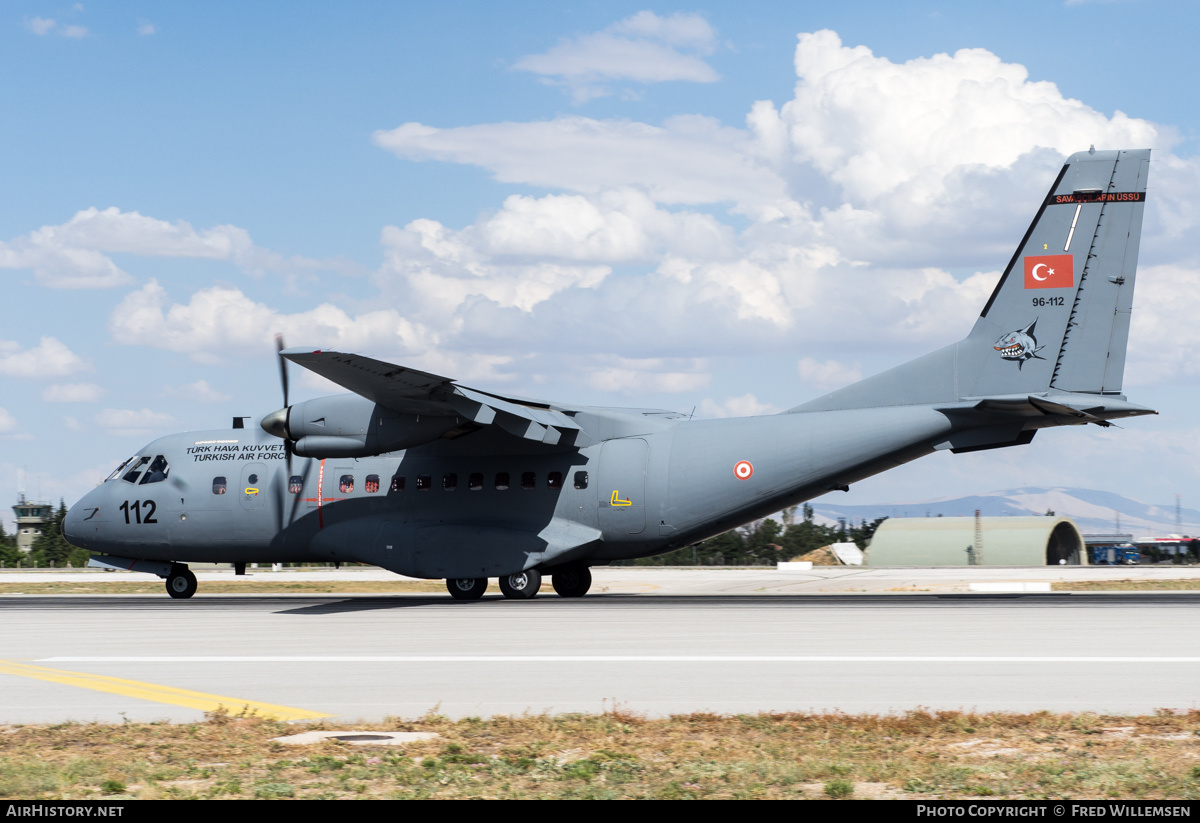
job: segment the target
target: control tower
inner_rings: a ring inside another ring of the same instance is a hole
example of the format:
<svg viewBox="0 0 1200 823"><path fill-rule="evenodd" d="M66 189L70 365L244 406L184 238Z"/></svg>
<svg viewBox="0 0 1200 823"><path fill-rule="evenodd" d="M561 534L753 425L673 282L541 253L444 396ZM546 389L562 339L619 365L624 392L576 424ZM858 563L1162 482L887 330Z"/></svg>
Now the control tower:
<svg viewBox="0 0 1200 823"><path fill-rule="evenodd" d="M17 503L12 507L15 515L16 527L17 548L23 552L28 553L31 549L33 543L42 532L45 525L51 519L53 512L53 505L49 503L28 501L21 492Z"/></svg>

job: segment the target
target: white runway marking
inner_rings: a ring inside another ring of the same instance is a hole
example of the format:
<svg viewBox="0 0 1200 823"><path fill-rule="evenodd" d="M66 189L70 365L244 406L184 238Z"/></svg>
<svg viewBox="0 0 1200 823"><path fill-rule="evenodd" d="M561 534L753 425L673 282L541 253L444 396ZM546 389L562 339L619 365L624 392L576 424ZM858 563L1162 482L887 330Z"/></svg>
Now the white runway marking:
<svg viewBox="0 0 1200 823"><path fill-rule="evenodd" d="M297 655L86 657L42 657L41 663L883 663L1200 663L1200 657L1059 656L1009 655L932 656L928 655L616 655L479 655L391 655L351 656Z"/></svg>

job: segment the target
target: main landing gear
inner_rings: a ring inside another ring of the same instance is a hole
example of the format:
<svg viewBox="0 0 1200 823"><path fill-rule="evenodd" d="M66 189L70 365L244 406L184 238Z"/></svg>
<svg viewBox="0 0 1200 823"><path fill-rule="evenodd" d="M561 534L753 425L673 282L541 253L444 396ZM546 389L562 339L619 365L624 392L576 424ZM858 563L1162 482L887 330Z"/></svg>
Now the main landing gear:
<svg viewBox="0 0 1200 823"><path fill-rule="evenodd" d="M584 565L554 569L552 576L552 584L556 593L562 597L571 598L583 597L589 590L592 582L591 570ZM499 578L499 586L505 598L520 600L533 598L541 588L542 572L532 569ZM479 600L488 587L488 578L450 578L445 581L449 592L455 600Z"/></svg>
<svg viewBox="0 0 1200 823"><path fill-rule="evenodd" d="M499 578L499 585L505 597L511 599L529 599L534 597L540 588L541 582L541 573L536 570L531 569Z"/></svg>
<svg viewBox="0 0 1200 823"><path fill-rule="evenodd" d="M452 597L457 600L476 600L482 597L487 588L488 582L487 578L462 578L460 579L446 579L446 586Z"/></svg>
<svg viewBox="0 0 1200 823"><path fill-rule="evenodd" d="M584 566L555 570L552 575L552 584L556 593L563 597L575 598L584 596L590 588L592 582L592 578L589 567Z"/></svg>
<svg viewBox="0 0 1200 823"><path fill-rule="evenodd" d="M177 599L187 599L194 595L198 588L197 577L185 566L173 565L166 581L166 589L170 597Z"/></svg>

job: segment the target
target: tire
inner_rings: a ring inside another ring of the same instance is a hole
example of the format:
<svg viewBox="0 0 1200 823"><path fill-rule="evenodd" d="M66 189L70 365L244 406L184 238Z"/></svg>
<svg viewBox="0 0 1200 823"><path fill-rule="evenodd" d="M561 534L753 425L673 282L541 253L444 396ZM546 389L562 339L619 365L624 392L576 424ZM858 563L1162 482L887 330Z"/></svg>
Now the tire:
<svg viewBox="0 0 1200 823"><path fill-rule="evenodd" d="M488 582L487 578L462 578L456 579L450 578L445 581L450 595L457 600L479 600L487 589Z"/></svg>
<svg viewBox="0 0 1200 823"><path fill-rule="evenodd" d="M178 599L189 599L197 592L198 584L195 575L185 567L173 569L166 579L166 589L171 598Z"/></svg>
<svg viewBox="0 0 1200 823"><path fill-rule="evenodd" d="M499 585L504 596L509 599L529 599L534 597L540 588L541 582L541 572L532 569L499 578Z"/></svg>
<svg viewBox="0 0 1200 823"><path fill-rule="evenodd" d="M582 597L589 591L592 581L592 576L588 567L573 567L554 571L552 575L552 584L555 591L560 597Z"/></svg>

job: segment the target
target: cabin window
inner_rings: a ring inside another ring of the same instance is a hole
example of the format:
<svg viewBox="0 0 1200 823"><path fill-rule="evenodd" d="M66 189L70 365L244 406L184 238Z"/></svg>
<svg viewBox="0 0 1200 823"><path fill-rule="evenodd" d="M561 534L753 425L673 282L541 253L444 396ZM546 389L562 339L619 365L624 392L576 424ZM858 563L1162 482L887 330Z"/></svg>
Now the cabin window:
<svg viewBox="0 0 1200 823"><path fill-rule="evenodd" d="M213 494L220 495L225 494L227 490L227 479L223 476L213 477L212 490Z"/></svg>
<svg viewBox="0 0 1200 823"><path fill-rule="evenodd" d="M468 485L469 491L479 491L483 489L483 473L473 473L469 475Z"/></svg>
<svg viewBox="0 0 1200 823"><path fill-rule="evenodd" d="M365 492L370 494L377 493L380 487L380 479L378 475L371 474L367 476L365 480L364 487Z"/></svg>
<svg viewBox="0 0 1200 823"><path fill-rule="evenodd" d="M404 492L406 485L406 477L403 475L394 475L391 481L390 491L395 492Z"/></svg>
<svg viewBox="0 0 1200 823"><path fill-rule="evenodd" d="M498 490L507 490L510 486L510 478L508 472L500 472L495 475L495 488Z"/></svg>
<svg viewBox="0 0 1200 823"><path fill-rule="evenodd" d="M532 472L524 472L521 476L521 488L528 490L534 489L536 486L536 473Z"/></svg>
<svg viewBox="0 0 1200 823"><path fill-rule="evenodd" d="M342 475L339 481L339 489L340 493L347 494L352 493L354 489L354 479L353 475Z"/></svg>
<svg viewBox="0 0 1200 823"><path fill-rule="evenodd" d="M457 487L457 474L451 473L443 475L443 491L455 491Z"/></svg>
<svg viewBox="0 0 1200 823"><path fill-rule="evenodd" d="M588 481L589 479L587 471L578 471L574 473L574 489L586 489L588 486Z"/></svg>
<svg viewBox="0 0 1200 823"><path fill-rule="evenodd" d="M552 490L560 490L563 486L563 474L560 472L550 472L547 477L547 487Z"/></svg>
<svg viewBox="0 0 1200 823"><path fill-rule="evenodd" d="M288 492L291 494L297 494L301 493L303 486L303 477L298 475L294 475L289 478L288 487Z"/></svg>
<svg viewBox="0 0 1200 823"><path fill-rule="evenodd" d="M430 491L432 483L431 475L427 474L422 474L417 476L416 481L416 491Z"/></svg>

